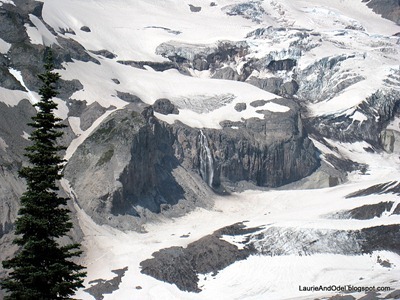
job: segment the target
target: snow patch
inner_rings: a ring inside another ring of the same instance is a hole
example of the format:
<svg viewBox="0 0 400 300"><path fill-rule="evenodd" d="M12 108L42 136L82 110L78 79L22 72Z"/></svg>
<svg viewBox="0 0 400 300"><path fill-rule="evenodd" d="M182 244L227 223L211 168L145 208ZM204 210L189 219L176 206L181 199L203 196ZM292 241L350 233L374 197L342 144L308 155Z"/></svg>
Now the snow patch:
<svg viewBox="0 0 400 300"><path fill-rule="evenodd" d="M36 93L29 90L25 84L22 76L21 72L15 69L11 68L9 68L9 72L19 81L22 86L26 89L28 98L32 104L36 104L38 101L37 99L41 97Z"/></svg>
<svg viewBox="0 0 400 300"><path fill-rule="evenodd" d="M10 44L6 42L2 39L0 37L0 53L5 54L8 52L11 47L11 44Z"/></svg>
<svg viewBox="0 0 400 300"><path fill-rule="evenodd" d="M10 4L15 6L15 3L11 0L0 0L0 7L4 4Z"/></svg>
<svg viewBox="0 0 400 300"><path fill-rule="evenodd" d="M367 121L368 120L367 116L366 116L362 113L358 111L357 111L352 115L349 117L354 121L352 122L357 121L359 122L359 125L361 125L363 121Z"/></svg>
<svg viewBox="0 0 400 300"><path fill-rule="evenodd" d="M27 91L28 92L21 92L26 96L28 96L29 101L33 104L39 103L38 102L41 97L39 94L28 89L23 79L21 72L10 67L9 71L21 84ZM68 108L65 102L59 98L53 98L53 100L58 106L57 110L55 111L55 115L61 118L62 119L66 119L68 114L69 109ZM15 91L12 92L15 93Z"/></svg>
<svg viewBox="0 0 400 300"><path fill-rule="evenodd" d="M15 106L23 99L29 99L29 97L27 97L27 93L23 91L15 90L11 90L0 87L0 92L1 96L0 101L4 103L9 106Z"/></svg>
<svg viewBox="0 0 400 300"><path fill-rule="evenodd" d="M28 132L23 131L23 135L21 135L21 137L27 140L29 140L30 134L26 133Z"/></svg>
<svg viewBox="0 0 400 300"><path fill-rule="evenodd" d="M81 119L78 117L69 117L68 120L72 130L78 136L80 136L84 131L81 129L80 124Z"/></svg>
<svg viewBox="0 0 400 300"><path fill-rule="evenodd" d="M39 18L31 14L29 14L30 21L34 24L35 27L32 27L27 24L25 24L25 25L27 32L32 44L37 44L41 45L50 46L53 44L55 44L59 45L57 41L55 36L51 33Z"/></svg>

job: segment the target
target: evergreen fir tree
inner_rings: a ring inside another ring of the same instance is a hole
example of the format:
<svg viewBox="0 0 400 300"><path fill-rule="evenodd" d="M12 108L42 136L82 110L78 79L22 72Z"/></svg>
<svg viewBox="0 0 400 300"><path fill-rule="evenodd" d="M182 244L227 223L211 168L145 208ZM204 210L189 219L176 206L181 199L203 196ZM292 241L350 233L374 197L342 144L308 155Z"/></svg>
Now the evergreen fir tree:
<svg viewBox="0 0 400 300"><path fill-rule="evenodd" d="M80 255L79 244L61 246L57 240L66 235L73 226L69 217L69 211L66 207L67 199L58 196L57 181L63 177L62 172L64 160L57 154L66 147L57 146L57 140L63 133L59 130L65 126L60 123L61 119L56 117L53 112L57 108L57 104L51 99L57 95L55 88L60 77L58 73L53 72L52 54L50 49L47 49L45 72L38 76L43 83L39 91L42 99L35 105L38 109L37 115L32 118L33 122L29 124L34 130L30 137L32 145L26 148L26 155L30 164L20 170L20 176L27 180L27 189L21 198L21 206L16 223L16 231L17 237L13 242L22 247L14 258L3 262L4 268L11 269L9 276L1 282L2 288L9 292L5 299L30 299L38 300L69 299L82 284L84 276L83 267L71 261L72 258Z"/></svg>

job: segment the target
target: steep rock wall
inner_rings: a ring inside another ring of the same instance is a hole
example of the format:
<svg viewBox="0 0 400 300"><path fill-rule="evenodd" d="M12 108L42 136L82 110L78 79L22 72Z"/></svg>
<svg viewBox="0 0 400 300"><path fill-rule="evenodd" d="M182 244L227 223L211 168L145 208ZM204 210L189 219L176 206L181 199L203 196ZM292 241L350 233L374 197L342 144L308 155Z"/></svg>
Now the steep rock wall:
<svg viewBox="0 0 400 300"><path fill-rule="evenodd" d="M273 113L266 111L264 120L255 118L233 124L224 123L221 130L191 128L180 123L170 124L159 121L154 117L152 106L137 111L137 106L132 105L109 116L76 151L66 166L65 175L74 189L78 203L99 223L107 223L124 228L139 226L141 222L160 213L173 216L180 215L198 206L211 205L212 191L224 193L235 187L238 182L245 181L258 186L276 187L302 178L312 173L319 165L316 150L304 133L297 105L291 99L284 103L292 108L286 113Z"/></svg>

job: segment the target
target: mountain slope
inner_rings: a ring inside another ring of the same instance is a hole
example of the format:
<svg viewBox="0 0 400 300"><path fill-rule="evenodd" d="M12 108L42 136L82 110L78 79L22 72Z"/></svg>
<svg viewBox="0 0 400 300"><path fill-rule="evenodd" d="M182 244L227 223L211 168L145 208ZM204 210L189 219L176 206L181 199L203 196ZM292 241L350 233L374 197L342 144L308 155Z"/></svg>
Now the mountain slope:
<svg viewBox="0 0 400 300"><path fill-rule="evenodd" d="M383 17L396 21L396 3L371 1L213 1L153 1L131 0L53 1L9 0L0 2L0 239L2 259L12 254L9 245L23 183L17 176L17 170L24 162L22 152L29 130L25 125L35 109L30 105L38 99L36 74L42 70L41 62L45 46L53 46L57 70L61 75L58 114L67 126L62 142L67 145L64 189L71 197L79 222L74 238L83 240L86 255L81 259L88 268L87 288L76 294L81 299L160 299L251 299L276 299L332 297L340 291L312 292L298 288L319 285L389 286L392 290L368 296L375 299L396 297L393 290L399 287L399 205L397 183L399 168L399 103L400 97L399 26ZM351 295L358 299L366 294L352 290Z"/></svg>

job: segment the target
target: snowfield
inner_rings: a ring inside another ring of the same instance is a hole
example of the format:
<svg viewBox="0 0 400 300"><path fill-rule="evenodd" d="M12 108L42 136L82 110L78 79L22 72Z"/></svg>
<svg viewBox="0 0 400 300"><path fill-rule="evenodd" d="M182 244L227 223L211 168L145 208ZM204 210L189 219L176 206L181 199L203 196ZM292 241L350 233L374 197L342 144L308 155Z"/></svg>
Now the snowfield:
<svg viewBox="0 0 400 300"><path fill-rule="evenodd" d="M175 246L185 246L214 231L225 226L244 221L247 227L278 228L281 235L292 228L311 234L314 229L325 231L334 229L339 230L354 230L387 224L400 224L400 215L387 214L381 217L367 220L343 219L329 219L326 215L367 204L372 204L384 201L393 201L396 207L400 202L398 196L393 194L375 195L345 199L349 194L372 185L392 180L395 174L399 174L398 157L356 153L358 159L363 158L373 163L368 175L353 174L351 180L345 184L330 188L312 190L248 191L223 197L215 197L215 204L212 210L198 209L183 217L171 220L165 219L158 222L144 225L146 233L122 232L112 228L95 224L83 211L78 208L80 223L85 235L84 247L86 255L83 262L88 268L88 276L85 281L86 286L90 286L89 282L99 278L109 280L116 276L110 270L128 268L117 291L110 294L104 294L104 299L278 299L311 299L336 295L332 292L314 292L300 291L299 286L307 287L311 286L350 285L357 287L388 286L394 289L399 287L400 269L400 256L389 251L375 251L371 254L357 255L336 254L334 248L329 249L334 253L296 254L290 251L302 241L292 240L282 246L288 253L281 255L254 255L245 260L234 263L213 276L211 274L199 276L202 292L197 294L180 291L175 285L162 282L140 273L140 262L151 257L152 253L160 249ZM82 299L95 299L82 289L76 296ZM272 244L278 244L285 236L269 236ZM241 241L227 237L224 239L239 246ZM390 261L391 267L384 267L377 260ZM361 297L366 293L352 293L356 297Z"/></svg>

